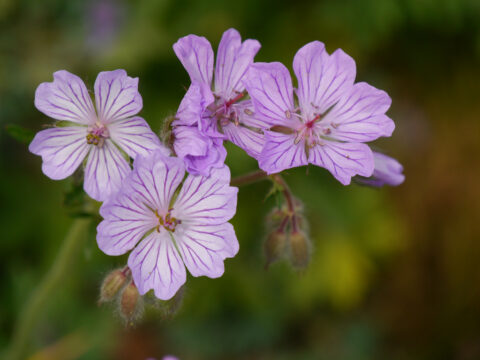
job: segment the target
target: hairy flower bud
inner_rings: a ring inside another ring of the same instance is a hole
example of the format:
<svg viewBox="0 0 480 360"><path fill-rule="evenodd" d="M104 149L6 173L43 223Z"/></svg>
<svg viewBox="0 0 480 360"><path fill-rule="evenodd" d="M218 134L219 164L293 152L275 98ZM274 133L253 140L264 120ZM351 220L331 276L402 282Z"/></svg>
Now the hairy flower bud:
<svg viewBox="0 0 480 360"><path fill-rule="evenodd" d="M292 265L297 268L301 269L305 268L308 264L309 260L309 256L310 246L309 241L306 235L301 231L297 231L291 233L289 237L290 244L291 256Z"/></svg>
<svg viewBox="0 0 480 360"><path fill-rule="evenodd" d="M287 241L287 236L284 231L277 230L269 234L264 244L264 249L267 263L266 264L267 267L273 262L280 258L285 252L286 245Z"/></svg>
<svg viewBox="0 0 480 360"><path fill-rule="evenodd" d="M136 286L133 282L130 282L124 289L121 295L119 305L120 314L127 322L131 322L135 318L142 312L143 308L143 302L141 297Z"/></svg>
<svg viewBox="0 0 480 360"><path fill-rule="evenodd" d="M101 303L108 302L114 299L119 292L124 286L127 280L127 275L120 269L116 269L108 274L103 281L100 291L100 298L99 302Z"/></svg>

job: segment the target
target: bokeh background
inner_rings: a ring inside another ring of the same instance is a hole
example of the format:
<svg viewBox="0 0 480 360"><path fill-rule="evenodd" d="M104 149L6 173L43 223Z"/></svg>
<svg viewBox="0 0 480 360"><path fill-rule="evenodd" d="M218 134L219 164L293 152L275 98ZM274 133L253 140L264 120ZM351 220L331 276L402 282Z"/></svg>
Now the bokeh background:
<svg viewBox="0 0 480 360"><path fill-rule="evenodd" d="M140 79L140 91L144 100L142 115L157 132L165 117L174 113L190 81L171 48L178 37L192 33L208 37L215 49L224 30L234 26L246 38L256 38L263 44L256 61L281 61L290 68L295 51L310 40L323 40L329 52L341 47L357 61L357 79L386 90L394 100L389 114L398 125L392 138L376 142L377 146L402 161L407 179L401 187L376 190L355 185L343 187L325 170L313 167L289 170L285 177L296 196L304 201L313 247L309 268L299 273L284 260L266 270L262 247L266 233L264 218L274 204L265 198L270 184L260 183L241 188L237 213L233 221L242 248L237 256L226 261L226 273L221 279L189 278L182 305L175 316L166 318L160 311L150 309L135 327L125 326L113 306L97 306L99 284L108 271L123 264L127 258L108 257L97 249L93 228L60 286L53 292L27 347L28 359L134 360L173 354L182 359L310 359L343 360L383 359L396 360L436 359L480 360L480 0L379 0L267 1L99 0L0 0L0 350L7 347L20 310L54 260L75 214L64 200L72 180L55 182L42 175L40 158L29 153L25 145L9 136L4 127L10 123L35 132L51 121L33 107L34 92L40 82L51 81L53 72L63 68L81 76L92 89L97 72L122 68ZM229 146L227 162L235 176L256 169L256 163L236 147Z"/></svg>

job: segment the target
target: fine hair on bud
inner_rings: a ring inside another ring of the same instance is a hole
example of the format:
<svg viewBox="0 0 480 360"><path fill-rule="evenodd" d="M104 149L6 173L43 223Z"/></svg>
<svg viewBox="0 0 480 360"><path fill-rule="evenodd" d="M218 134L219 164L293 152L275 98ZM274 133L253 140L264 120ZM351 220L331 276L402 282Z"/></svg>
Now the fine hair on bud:
<svg viewBox="0 0 480 360"><path fill-rule="evenodd" d="M264 250L266 258L266 267L280 258L285 254L287 245L287 235L283 229L277 229L269 234L266 239L264 243Z"/></svg>
<svg viewBox="0 0 480 360"><path fill-rule="evenodd" d="M169 149L173 149L173 143L174 141L173 134L171 126L173 121L176 119L174 115L170 115L165 118L162 125L159 136L161 140Z"/></svg>
<svg viewBox="0 0 480 360"><path fill-rule="evenodd" d="M143 304L143 300L139 293L137 288L135 284L131 281L123 290L119 298L118 305L118 309L121 316L123 318L127 325L133 326L136 320L142 315L144 307Z"/></svg>
<svg viewBox="0 0 480 360"><path fill-rule="evenodd" d="M305 269L309 263L310 253L311 248L310 241L306 235L303 231L298 230L291 233L289 237L291 262L293 266L298 269Z"/></svg>
<svg viewBox="0 0 480 360"><path fill-rule="evenodd" d="M128 279L128 273L122 269L116 269L109 273L104 279L101 286L100 291L100 295L99 304L111 301L116 298L119 293L126 284Z"/></svg>

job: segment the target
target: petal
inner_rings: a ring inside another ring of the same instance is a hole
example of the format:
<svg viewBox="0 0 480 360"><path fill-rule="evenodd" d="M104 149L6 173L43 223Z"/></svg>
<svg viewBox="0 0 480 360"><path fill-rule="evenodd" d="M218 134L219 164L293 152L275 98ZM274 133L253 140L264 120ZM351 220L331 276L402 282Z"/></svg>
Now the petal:
<svg viewBox="0 0 480 360"><path fill-rule="evenodd" d="M35 95L35 105L37 109L48 116L58 120L63 120L83 124L90 124L95 122L96 116L90 96L84 83L79 77L64 70L53 73L54 81L50 83L42 83L37 87Z"/></svg>
<svg viewBox="0 0 480 360"><path fill-rule="evenodd" d="M223 238L225 242L225 245L221 252L221 256L224 258L231 258L233 257L238 253L239 249L239 243L236 236L234 229L234 228L231 223L226 223L224 224L223 225Z"/></svg>
<svg viewBox="0 0 480 360"><path fill-rule="evenodd" d="M269 131L265 131L265 144L259 158L259 167L269 174L277 173L286 169L307 165L307 156L305 150L305 143L303 139L295 145L295 134L286 134Z"/></svg>
<svg viewBox="0 0 480 360"><path fill-rule="evenodd" d="M298 93L299 104L302 111L307 118L313 118L318 113L323 114L343 96L350 88L353 85L356 73L356 68L354 60L342 50L338 49L330 56L325 50L324 44L318 41L314 41L302 47L295 56L293 64L294 71L298 80Z"/></svg>
<svg viewBox="0 0 480 360"><path fill-rule="evenodd" d="M348 92L326 115L319 124L332 124L331 133L331 137L342 141L361 142L372 141L382 136L391 136L395 126L394 122L385 114L391 103L391 99L386 92L377 89L363 82L354 85Z"/></svg>
<svg viewBox="0 0 480 360"><path fill-rule="evenodd" d="M142 202L140 197L129 191L129 186L122 185L122 187L117 195L111 198L101 206L100 213L104 219L97 227L97 242L100 249L105 253L109 255L121 255L132 249L145 234L156 226L156 218L151 210ZM127 178L124 183L128 182Z"/></svg>
<svg viewBox="0 0 480 360"><path fill-rule="evenodd" d="M29 146L29 151L37 155L42 156L43 163L42 168L43 172L49 177L54 180L63 179L71 175L80 165L89 151L89 147L86 140L87 128L83 126L74 126L70 127L60 127L43 130L36 134L33 140Z"/></svg>
<svg viewBox="0 0 480 360"><path fill-rule="evenodd" d="M213 73L213 68L214 54L210 43L206 38L193 35L188 35L178 40L173 46L174 51L188 73L193 83L194 81L211 86Z"/></svg>
<svg viewBox="0 0 480 360"><path fill-rule="evenodd" d="M262 120L255 114L253 102L249 99L232 105L232 109L235 113L238 118L239 122L246 125L250 127L261 129L269 129L271 126L271 124Z"/></svg>
<svg viewBox="0 0 480 360"><path fill-rule="evenodd" d="M120 189L122 181L131 170L129 165L120 152L111 141L107 139L104 143L102 147L92 146L85 170L84 189L90 197L98 201L104 201Z"/></svg>
<svg viewBox="0 0 480 360"><path fill-rule="evenodd" d="M181 158L188 156L205 156L209 149L209 139L204 136L198 129L196 126L178 126L173 129L174 137L175 135L174 147L176 154Z"/></svg>
<svg viewBox="0 0 480 360"><path fill-rule="evenodd" d="M128 76L125 70L119 70L100 72L94 84L97 110L102 123L108 123L136 115L141 110L143 105L142 98L138 91L138 78L132 78Z"/></svg>
<svg viewBox="0 0 480 360"><path fill-rule="evenodd" d="M179 126L174 129L175 138L174 149L176 153L184 162L188 172L195 175L199 175L208 176L213 168L219 168L223 167L227 153L223 145L222 139L216 138L211 138L205 135L195 127Z"/></svg>
<svg viewBox="0 0 480 360"><path fill-rule="evenodd" d="M140 117L135 117L117 121L111 124L109 124L108 129L111 139L127 153L131 157L135 159L136 155L141 155L145 156L149 153L157 149L161 149L166 157L169 155L169 150L164 145L160 143L158 136L153 132L145 120Z"/></svg>
<svg viewBox="0 0 480 360"><path fill-rule="evenodd" d="M299 122L292 114L294 109L292 80L288 70L283 64L276 62L271 63L256 63L250 66L247 76L244 83L254 105L255 115L258 119L270 125L281 125L293 127Z"/></svg>
<svg viewBox="0 0 480 360"><path fill-rule="evenodd" d="M147 205L152 209L158 210L161 215L167 212L170 206L170 202L172 197L183 178L185 173L185 169L183 163L180 159L172 157L164 157L162 151L158 150L146 157L140 156L135 160L133 173L128 179L128 191L135 194Z"/></svg>
<svg viewBox="0 0 480 360"><path fill-rule="evenodd" d="M229 186L230 178L230 172L227 165L220 169L212 169L210 177L189 175L185 181L174 205L173 204L172 216L185 222L199 224L220 224L224 223L232 218L236 210L237 196L238 188Z"/></svg>
<svg viewBox="0 0 480 360"><path fill-rule="evenodd" d="M264 143L264 135L260 130L256 131L242 125L242 124L237 125L230 123L223 127L223 131L228 140L232 142L247 152L247 154L256 159L258 159L263 147Z"/></svg>
<svg viewBox="0 0 480 360"><path fill-rule="evenodd" d="M153 288L156 297L163 300L167 300L173 297L178 290L186 282L186 272L185 267L176 249L173 241L169 233L164 230L160 232L154 231L144 239L140 243L131 253L128 260L128 266L130 267L134 281L141 295L143 295Z"/></svg>
<svg viewBox="0 0 480 360"><path fill-rule="evenodd" d="M245 88L241 81L248 69L261 46L257 40L245 40L242 44L240 35L236 29L228 29L223 35L218 48L215 73L215 90L216 94L222 96L225 100L235 96L235 92L242 92Z"/></svg>
<svg viewBox="0 0 480 360"><path fill-rule="evenodd" d="M368 177L371 176L374 168L374 163L372 151L367 145L360 143L344 143L328 141L323 145L318 145L310 148L308 161L313 164L325 168L331 172L333 176L344 185L350 184L351 176L359 175Z"/></svg>
<svg viewBox="0 0 480 360"><path fill-rule="evenodd" d="M380 187L386 185L397 186L403 183L406 177L403 174L403 166L395 159L386 155L377 152L373 152L374 159L375 165L374 171L372 177L368 178L359 177L355 180L361 184L377 187Z"/></svg>
<svg viewBox="0 0 480 360"><path fill-rule="evenodd" d="M176 115L176 119L172 125L193 125L197 124L201 121L202 115L207 106L211 104L214 100L214 96L209 87L207 87L197 82L193 82L181 102Z"/></svg>
<svg viewBox="0 0 480 360"><path fill-rule="evenodd" d="M234 239L231 238L231 226L228 222L220 225L210 225L200 224L185 226L183 224L178 227L173 235L183 260L188 269L193 276L207 276L213 278L220 277L224 271L224 265L223 261L227 254L231 254L234 246L238 249L238 242L233 232ZM235 241L237 245L231 244Z"/></svg>

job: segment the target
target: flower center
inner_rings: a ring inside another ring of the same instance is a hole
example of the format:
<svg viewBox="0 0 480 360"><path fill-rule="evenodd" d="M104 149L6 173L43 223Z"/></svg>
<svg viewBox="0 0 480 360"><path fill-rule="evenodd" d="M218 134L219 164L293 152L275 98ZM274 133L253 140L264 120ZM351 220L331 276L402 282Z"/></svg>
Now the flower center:
<svg viewBox="0 0 480 360"><path fill-rule="evenodd" d="M171 217L171 208L164 217L160 215L156 209L154 212L158 220L158 224L156 228L158 233L159 231L160 233L160 227L162 227L166 229L166 230L170 232L174 232L177 225L181 224L181 220L179 220L173 217Z"/></svg>
<svg viewBox="0 0 480 360"><path fill-rule="evenodd" d="M294 142L297 145L301 140L305 140L305 147L311 148L318 144L322 145L320 140L321 134L317 134L317 129L314 128L316 122L320 121L321 115L317 114L314 118L303 123L301 127L296 131L296 136Z"/></svg>
<svg viewBox="0 0 480 360"><path fill-rule="evenodd" d="M98 122L95 123L95 124L88 127L87 129L88 133L86 137L88 145L89 144L91 144L96 146L101 147L104 145L104 141L109 138L109 132L106 126Z"/></svg>
<svg viewBox="0 0 480 360"><path fill-rule="evenodd" d="M222 98L217 96L215 102L211 104L207 109L210 110L212 118L217 120L218 128L220 131L223 126L233 123L237 126L239 125L238 115L234 109L232 109L232 105L233 105L241 100L246 96L245 92L240 92L234 97L228 100Z"/></svg>

